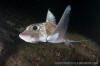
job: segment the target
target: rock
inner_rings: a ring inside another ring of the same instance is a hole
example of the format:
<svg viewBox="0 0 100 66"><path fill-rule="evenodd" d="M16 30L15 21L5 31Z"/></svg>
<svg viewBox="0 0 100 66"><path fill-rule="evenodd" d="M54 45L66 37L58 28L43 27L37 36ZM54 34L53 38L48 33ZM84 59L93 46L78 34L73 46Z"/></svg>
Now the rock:
<svg viewBox="0 0 100 66"><path fill-rule="evenodd" d="M82 47L81 44L82 43L73 43L74 47L75 48L68 47L66 46L62 43L58 44L44 43L34 43L36 44L25 43L23 40L22 44L19 45L18 48L17 52L9 57L6 63L6 66L52 66L50 65L55 66L60 64L60 66L62 66L66 65L71 66L77 64L79 61L80 63L83 62L83 66L85 62L95 62L97 60L97 56L99 56L95 54L98 53L99 48L98 50L97 46L95 46L95 42L94 42L90 40L87 43L83 42L84 43L87 45L87 48ZM78 39L88 39L84 37L81 37L83 36L76 34L78 35L74 34L76 35L72 34L74 35L70 34L68 34L69 37L73 39L77 37L76 36L80 38ZM90 42L92 46L93 45L94 46L89 47L88 48L89 44ZM89 64L89 65L94 66L96 65L94 64ZM93 51L94 47L97 50ZM88 63L86 64L84 65L88 65L88 64ZM80 65L78 64L78 66L82 66ZM68 62L69 64L66 63ZM76 40L78 40L77 38Z"/></svg>

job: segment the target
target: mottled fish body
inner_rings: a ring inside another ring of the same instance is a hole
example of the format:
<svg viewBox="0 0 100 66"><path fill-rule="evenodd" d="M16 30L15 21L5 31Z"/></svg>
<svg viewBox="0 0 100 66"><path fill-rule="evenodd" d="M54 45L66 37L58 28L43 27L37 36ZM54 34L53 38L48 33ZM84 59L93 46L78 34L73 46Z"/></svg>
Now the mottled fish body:
<svg viewBox="0 0 100 66"><path fill-rule="evenodd" d="M69 19L70 12L71 10L71 6L69 6L71 5L67 6L59 22L57 23L59 24L56 24L56 20L55 17L50 10L48 10L47 15L46 21L42 23L32 24L27 27L24 31L25 32L20 33L19 36L20 38L27 42L33 43L40 42L45 42L56 43L60 43L64 42L66 46L67 45L68 46L73 44L69 43L72 42L65 37L67 31Z"/></svg>

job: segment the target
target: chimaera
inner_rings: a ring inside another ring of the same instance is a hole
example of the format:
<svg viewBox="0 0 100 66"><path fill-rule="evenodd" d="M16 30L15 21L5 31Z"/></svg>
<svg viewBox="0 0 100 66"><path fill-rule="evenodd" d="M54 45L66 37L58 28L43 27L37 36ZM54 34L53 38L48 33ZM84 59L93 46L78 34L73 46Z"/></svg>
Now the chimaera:
<svg viewBox="0 0 100 66"><path fill-rule="evenodd" d="M71 12L71 7L72 6L68 5L65 10L58 24L56 26L56 21L55 17L51 12L49 9L47 13L46 21L43 23L32 24L27 27L24 31L25 32L20 33L19 36L19 37L25 41L30 43L43 42L57 43L61 43L64 42L66 46L72 45L71 42L82 42L80 41L76 41L68 40L67 37L65 37L67 30L69 20L70 10Z"/></svg>

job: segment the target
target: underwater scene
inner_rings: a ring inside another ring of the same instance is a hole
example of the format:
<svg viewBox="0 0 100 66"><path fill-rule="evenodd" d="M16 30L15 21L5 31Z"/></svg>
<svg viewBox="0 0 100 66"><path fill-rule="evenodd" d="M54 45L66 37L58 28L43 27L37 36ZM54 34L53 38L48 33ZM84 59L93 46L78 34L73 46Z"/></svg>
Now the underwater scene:
<svg viewBox="0 0 100 66"><path fill-rule="evenodd" d="M77 1L69 0L43 0L17 0L4 0L0 2L0 66L99 66L100 64L100 21L99 23L100 19L100 1L98 0L94 1L90 0L85 1L75 0Z"/></svg>

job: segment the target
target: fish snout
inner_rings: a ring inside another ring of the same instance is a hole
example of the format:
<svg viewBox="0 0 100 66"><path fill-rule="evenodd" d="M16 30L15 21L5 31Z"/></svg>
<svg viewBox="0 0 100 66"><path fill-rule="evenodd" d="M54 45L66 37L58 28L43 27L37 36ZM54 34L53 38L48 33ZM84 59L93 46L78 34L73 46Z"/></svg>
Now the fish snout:
<svg viewBox="0 0 100 66"><path fill-rule="evenodd" d="M19 34L19 36L20 38L26 36L30 36L30 32L27 30L25 30L25 31Z"/></svg>

